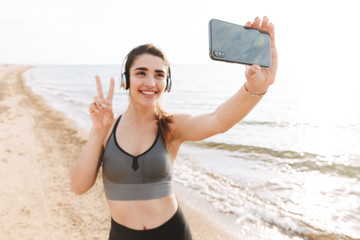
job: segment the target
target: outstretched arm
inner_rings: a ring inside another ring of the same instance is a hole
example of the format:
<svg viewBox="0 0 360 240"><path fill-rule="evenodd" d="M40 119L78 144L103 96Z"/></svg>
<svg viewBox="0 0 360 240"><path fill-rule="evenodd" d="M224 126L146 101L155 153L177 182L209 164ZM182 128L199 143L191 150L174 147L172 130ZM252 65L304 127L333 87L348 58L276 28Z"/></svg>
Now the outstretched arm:
<svg viewBox="0 0 360 240"><path fill-rule="evenodd" d="M175 136L182 141L193 140L193 141L205 139L218 133L222 133L227 131L246 116L256 105L262 98L264 93L268 90L269 86L274 83L277 69L278 61L277 53L275 43L275 32L274 25L270 23L268 18L264 17L262 21L257 16L253 23L248 22L245 26L266 31L270 34L271 40L271 53L272 63L270 68L262 68L258 65L247 66L245 71L246 81L244 85L231 97L219 106L215 111L211 113L194 116L184 114L178 115L174 118L175 128Z"/></svg>

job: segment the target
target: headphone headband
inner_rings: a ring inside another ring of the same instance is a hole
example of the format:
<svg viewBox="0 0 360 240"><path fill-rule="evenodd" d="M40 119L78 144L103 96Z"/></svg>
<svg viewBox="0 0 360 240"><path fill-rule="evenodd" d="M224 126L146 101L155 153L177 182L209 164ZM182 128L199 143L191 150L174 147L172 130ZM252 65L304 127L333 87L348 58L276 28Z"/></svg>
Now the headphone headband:
<svg viewBox="0 0 360 240"><path fill-rule="evenodd" d="M127 60L127 57L129 56L126 56L123 61L121 68L121 81L120 88L124 88L126 91L129 87L129 83L128 85L126 79L125 67L125 64Z"/></svg>

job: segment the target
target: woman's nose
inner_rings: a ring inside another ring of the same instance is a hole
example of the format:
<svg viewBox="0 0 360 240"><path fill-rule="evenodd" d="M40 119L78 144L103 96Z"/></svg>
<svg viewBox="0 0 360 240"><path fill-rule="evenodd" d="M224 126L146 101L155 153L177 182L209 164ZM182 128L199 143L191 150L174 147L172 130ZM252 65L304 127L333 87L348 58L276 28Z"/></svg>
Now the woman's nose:
<svg viewBox="0 0 360 240"><path fill-rule="evenodd" d="M155 81L154 77L150 76L149 75L146 79L145 85L148 86L152 86L150 87L155 86Z"/></svg>

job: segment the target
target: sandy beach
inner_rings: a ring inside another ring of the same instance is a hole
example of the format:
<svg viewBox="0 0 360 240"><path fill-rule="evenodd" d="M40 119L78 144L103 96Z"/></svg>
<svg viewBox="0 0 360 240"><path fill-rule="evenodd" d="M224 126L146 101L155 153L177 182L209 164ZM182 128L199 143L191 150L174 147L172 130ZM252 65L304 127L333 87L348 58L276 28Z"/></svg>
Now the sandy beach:
<svg viewBox="0 0 360 240"><path fill-rule="evenodd" d="M43 98L33 93L20 75L30 67L24 66L5 66L0 66L0 168L0 233L1 239L107 239L110 225L110 216L106 201L104 196L100 173L94 187L85 194L77 196L70 191L69 171L86 141L87 132L81 129L74 128L75 124L62 113L52 109ZM234 239L209 215L187 203L191 201L189 194L183 193L177 187L176 194L190 224L194 239Z"/></svg>

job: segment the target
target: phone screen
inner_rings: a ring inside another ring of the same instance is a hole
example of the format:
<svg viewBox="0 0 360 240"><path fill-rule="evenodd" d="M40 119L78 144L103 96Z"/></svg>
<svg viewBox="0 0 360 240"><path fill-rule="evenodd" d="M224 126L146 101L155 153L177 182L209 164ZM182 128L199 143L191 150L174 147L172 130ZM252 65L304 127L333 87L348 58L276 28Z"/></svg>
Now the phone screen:
<svg viewBox="0 0 360 240"><path fill-rule="evenodd" d="M215 19L209 21L209 38L210 42L209 53L211 58L215 60L238 63L250 65L257 64L263 67L271 67L271 58L270 35L266 32L223 21Z"/></svg>

